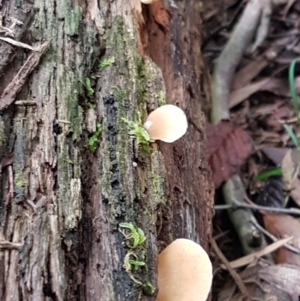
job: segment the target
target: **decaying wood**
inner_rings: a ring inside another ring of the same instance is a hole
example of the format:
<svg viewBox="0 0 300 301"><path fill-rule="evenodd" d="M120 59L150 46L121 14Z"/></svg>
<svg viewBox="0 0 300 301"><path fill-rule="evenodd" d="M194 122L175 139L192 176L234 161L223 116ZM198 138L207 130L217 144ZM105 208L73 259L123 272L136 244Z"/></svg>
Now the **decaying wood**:
<svg viewBox="0 0 300 301"><path fill-rule="evenodd" d="M8 250L17 249L15 250L21 249L19 248L23 245L20 243L13 243L6 241L0 241L0 250Z"/></svg>
<svg viewBox="0 0 300 301"><path fill-rule="evenodd" d="M188 6L185 2L171 2L166 8L171 13L169 34L163 33L152 14L151 10L147 11L148 24L150 25L147 32L149 40L146 52L162 70L168 103L176 104L184 110L191 121L197 124L197 128L190 123L188 133L171 147L163 143L159 145L165 160L165 164L170 167L167 170L167 180L169 192L168 197L172 204L165 213L168 219L164 223L164 227L161 236L164 241L168 240L166 231L172 233L172 237L187 237L200 242L205 249L209 249L207 237L211 231L212 204L211 199L214 192L210 179L211 175L208 170L206 154L206 146L201 143L204 135L199 131L199 127L205 131L205 118L201 112L202 106L205 101L201 96L203 92L206 96L206 101L210 99L208 76L206 77L208 70L201 59L202 54L200 45L201 23L199 16L201 5L198 1L191 1ZM197 188L191 190L187 188L193 182L197 183ZM193 220L198 218L198 222ZM196 152L190 151L196 149ZM182 59L184 56L184 64Z"/></svg>
<svg viewBox="0 0 300 301"><path fill-rule="evenodd" d="M12 33L14 40L19 41L23 38L24 34L28 29L30 24L32 21L34 13L34 10L30 4L26 3L27 4L23 4L22 9L15 10L13 7L11 7L5 11L5 28L10 29L10 33ZM15 48L13 45L6 43L1 43L0 48L0 74L3 75L4 70L9 63L10 63L12 59L15 55ZM0 14L0 19L1 29L0 27L1 32L5 34L8 31L5 29L3 29L3 23L4 11L2 7Z"/></svg>
<svg viewBox="0 0 300 301"><path fill-rule="evenodd" d="M23 23L27 35L15 34L14 39L33 46L39 41L50 41L46 52L36 52L28 56L32 60L26 62L25 50L3 42L0 46L15 50L15 57L8 56L4 67L6 76L0 79L0 88L2 92L0 122L0 156L13 153L13 198L6 203L5 198L10 189L6 169L0 175L0 233L6 246L19 246L19 249L6 248L0 251L0 301L17 300L155 300L155 295L146 296L145 288L135 283L123 266L129 250L124 237L118 230L120 222L131 222L144 231L146 238L140 256L145 265L133 275L139 282L156 284L156 258L159 251L176 237L189 237L200 243L207 249L211 228L213 192L209 179L203 137L192 127L183 139L173 144L154 143L149 154L137 149L123 118L136 122L139 112L144 119L149 111L158 105L161 95L166 95L167 102L177 104L187 111L198 125L203 121L201 110L202 92L200 86L202 65L200 47L199 16L201 7L197 1L191 1L188 6L189 13L185 15L187 25L183 26L182 19L186 4L179 1L170 8L175 26L166 34L148 17L149 7L142 5L145 18L144 33L156 31L159 36L165 38L165 52L151 54L149 49L144 49L151 57L141 57L138 47L138 28L134 12L134 1L94 1L82 2L33 0L26 13L34 12L33 22ZM95 153L89 150L90 139L98 123L102 126ZM7 0L0 9L3 14L13 15L15 11ZM181 45L184 36L193 35L193 41L199 45L199 49L187 43ZM99 63L113 57L115 62L99 71ZM179 39L175 46L170 43L171 39ZM16 8L24 13L25 5ZM176 59L172 54L176 47ZM87 115L90 110L96 114ZM90 124L86 129L85 121ZM165 67L162 62L169 62Z"/></svg>
<svg viewBox="0 0 300 301"><path fill-rule="evenodd" d="M30 55L24 64L20 69L12 81L5 89L0 98L0 111L8 107L14 100L18 92L22 89L25 82L28 76L34 69L38 64L42 56L50 44L50 42L48 41L44 43L34 51Z"/></svg>

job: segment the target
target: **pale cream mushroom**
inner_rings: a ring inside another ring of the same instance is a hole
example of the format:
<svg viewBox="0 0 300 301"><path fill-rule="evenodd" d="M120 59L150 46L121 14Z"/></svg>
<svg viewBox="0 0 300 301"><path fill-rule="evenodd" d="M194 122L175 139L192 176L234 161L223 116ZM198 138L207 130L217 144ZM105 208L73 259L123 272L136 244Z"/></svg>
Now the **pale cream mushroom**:
<svg viewBox="0 0 300 301"><path fill-rule="evenodd" d="M144 122L144 127L147 131L151 139L156 140L161 140L170 143L175 141L182 137L186 133L188 125L187 119L185 113L178 107L174 105L168 104L160 107L150 113L145 123Z"/></svg>
<svg viewBox="0 0 300 301"><path fill-rule="evenodd" d="M198 244L188 239L178 239L173 242L160 253L158 257L158 290L157 301L206 301L208 295L211 287L212 279L212 265L208 256L204 249Z"/></svg>
<svg viewBox="0 0 300 301"><path fill-rule="evenodd" d="M142 3L146 4L150 4L154 2L157 2L159 0L141 0Z"/></svg>

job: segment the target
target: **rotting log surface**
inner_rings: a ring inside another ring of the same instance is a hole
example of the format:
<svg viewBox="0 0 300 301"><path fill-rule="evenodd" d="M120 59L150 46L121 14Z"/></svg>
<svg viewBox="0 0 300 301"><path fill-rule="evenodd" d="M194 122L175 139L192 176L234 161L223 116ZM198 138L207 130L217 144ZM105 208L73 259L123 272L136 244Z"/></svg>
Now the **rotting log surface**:
<svg viewBox="0 0 300 301"><path fill-rule="evenodd" d="M212 204L212 188L209 181L203 136L191 125L186 136L174 144L154 144L151 154L147 154L136 147L122 118L137 120L137 111L145 118L148 109L157 106L166 88L167 102L179 104L200 128L204 125L201 110L202 96L200 38L200 8L194 0L187 6L187 13L183 16L184 6L170 8L172 15L169 33L152 23L151 16L145 15L145 30L154 29L160 39L164 39L162 56L156 56L154 49L145 48L152 59L142 58L138 48L139 27L135 11L140 1L73 1L36 0L20 2L5 1L0 8L5 18L4 26L11 26L10 16L26 22L22 25L17 25L15 39L33 46L41 45L44 41L51 41L49 48L14 100L22 100L0 112L0 154L3 159L13 152L13 183L9 179L9 169L6 165L0 173L0 245L9 246L5 241L15 243L12 248L0 248L0 300L106 300L154 300L156 297L145 297L123 268L124 258L127 252L124 237L118 230L119 222L133 222L143 229L147 238L145 245L146 266L133 276L141 282L149 281L155 285L155 265L158 251L176 237L188 237L198 241L207 249L211 226ZM31 52L0 41L1 67L5 75L0 78L0 94L2 93L29 56ZM102 130L97 151L92 153L87 145L92 134L84 124L101 124ZM116 63L99 71L99 62L113 57ZM93 109L97 119L90 121L87 112ZM6 197L12 184L15 194L12 199ZM149 13L149 7L142 6L145 14ZM148 34L148 43L154 38Z"/></svg>
<svg viewBox="0 0 300 301"><path fill-rule="evenodd" d="M204 135L205 129L205 120L202 110L207 112L209 104L209 73L202 58L201 47L201 3L197 1L186 2L182 1L169 1L170 5L167 13L170 17L168 29L163 30L155 19L164 20L164 17L158 18L154 16L158 9L149 9L146 14L148 20L147 35L149 39L147 44L146 51L162 70L166 89L167 98L169 103L175 104L184 109L191 123L187 134L177 142L171 145L161 144L161 149L167 168L168 197L170 204L168 218L165 227L174 237L188 237L200 243L208 251L208 237L211 233L211 224L214 188L212 187L211 178L207 165ZM202 129L202 134L198 132ZM159 4L159 9L162 10Z"/></svg>

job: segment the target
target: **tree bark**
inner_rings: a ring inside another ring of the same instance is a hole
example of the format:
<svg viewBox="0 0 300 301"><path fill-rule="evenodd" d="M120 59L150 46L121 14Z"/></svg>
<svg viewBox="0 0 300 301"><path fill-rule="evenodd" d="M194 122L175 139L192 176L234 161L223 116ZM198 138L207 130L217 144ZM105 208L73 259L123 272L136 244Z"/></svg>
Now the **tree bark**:
<svg viewBox="0 0 300 301"><path fill-rule="evenodd" d="M0 171L1 188L0 193L0 300L48 300L129 300L156 300L149 283L156 287L156 261L158 252L177 237L191 238L208 250L208 239L211 234L213 189L205 155L205 125L201 105L206 105L210 95L205 94L209 86L201 54L201 24L200 5L198 1L166 1L146 6L135 0L98 0L84 1L50 0L12 1L0 2L4 32L14 40L34 47L45 46L44 52L1 41L0 88L0 153L2 160ZM157 142L151 144L151 153L144 151L129 134L130 129L123 119L137 123L139 114L143 121L149 112L165 100L185 110L190 121L188 132L184 137L172 144ZM130 230L120 227L124 222L133 224L135 230L141 228L147 240L134 248ZM135 270L128 258L141 265ZM27 61L32 57L36 58L36 65ZM21 22L14 25L15 19Z"/></svg>

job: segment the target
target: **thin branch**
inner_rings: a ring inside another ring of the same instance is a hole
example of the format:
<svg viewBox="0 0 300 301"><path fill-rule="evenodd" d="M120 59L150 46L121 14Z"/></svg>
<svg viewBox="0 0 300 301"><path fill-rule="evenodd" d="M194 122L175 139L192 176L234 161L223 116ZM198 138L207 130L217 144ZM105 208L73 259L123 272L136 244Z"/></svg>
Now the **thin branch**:
<svg viewBox="0 0 300 301"><path fill-rule="evenodd" d="M10 201L14 196L14 185L13 172L12 165L9 165L8 168L8 182L9 190L6 197L6 205L8 205Z"/></svg>
<svg viewBox="0 0 300 301"><path fill-rule="evenodd" d="M231 276L234 280L241 293L246 300L247 301L252 301L252 299L240 276L239 275L231 266L229 262L226 258L222 252L219 248L215 240L213 238L209 240L214 251L218 257L223 263L225 265Z"/></svg>
<svg viewBox="0 0 300 301"><path fill-rule="evenodd" d="M281 213L295 215L300 215L300 210L296 208L277 208L262 206L257 205L253 205L241 203L233 199L232 204L219 205L215 205L214 208L216 210L227 210L231 209L235 210L238 209L242 209L261 210L271 212Z"/></svg>
<svg viewBox="0 0 300 301"><path fill-rule="evenodd" d="M255 221L253 220L250 222L260 231L268 237L273 241L275 242L279 240L273 235L266 230L260 225ZM300 254L300 250L291 245L287 244L282 245L287 249L295 253Z"/></svg>
<svg viewBox="0 0 300 301"><path fill-rule="evenodd" d="M294 238L292 237L288 237L279 240L275 242L260 250L254 252L248 255L246 255L240 258L230 262L230 267L234 269L249 265L259 258L260 258L264 256L273 252L284 245L285 244L289 242ZM224 264L220 264L221 269L228 269L228 267Z"/></svg>
<svg viewBox="0 0 300 301"><path fill-rule="evenodd" d="M188 121L191 125L192 123L192 125L202 136L204 134L204 130L199 127L191 118L188 118Z"/></svg>
<svg viewBox="0 0 300 301"><path fill-rule="evenodd" d="M40 47L33 47L27 44L20 42L17 41L13 39L4 37L0 37L0 40L2 40L15 46L28 49L34 51L40 51L39 48Z"/></svg>
<svg viewBox="0 0 300 301"><path fill-rule="evenodd" d="M6 88L2 94L0 98L0 111L6 108L14 101L17 94L22 88L28 76L35 68L38 64L43 54L46 50L48 47L51 41L47 41L39 47L39 51L31 53L27 60L16 75L12 81Z"/></svg>
<svg viewBox="0 0 300 301"><path fill-rule="evenodd" d="M26 100L17 100L19 101L15 101L15 105L26 106L33 106L37 105L37 102L36 101Z"/></svg>
<svg viewBox="0 0 300 301"><path fill-rule="evenodd" d="M14 249L18 249L23 246L22 245L21 243L15 243L7 241L0 241L0 250L6 249L10 250Z"/></svg>

